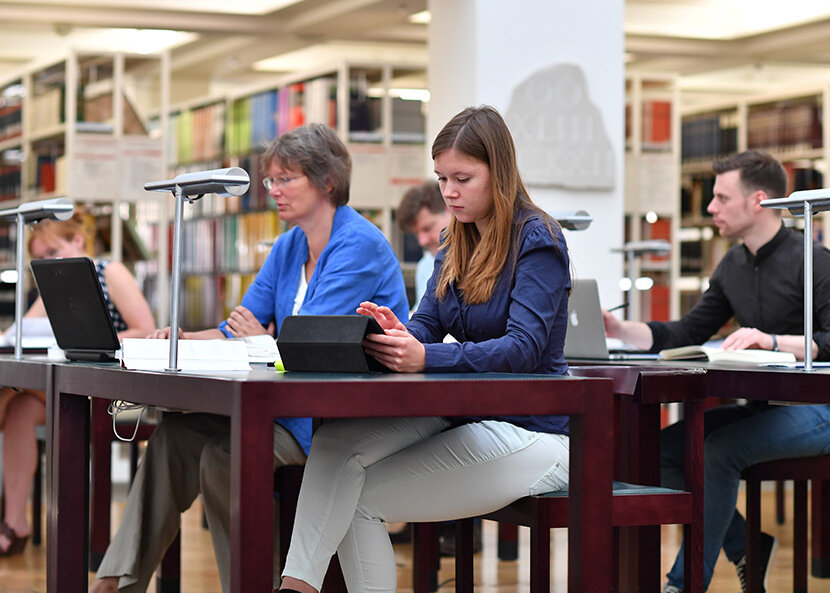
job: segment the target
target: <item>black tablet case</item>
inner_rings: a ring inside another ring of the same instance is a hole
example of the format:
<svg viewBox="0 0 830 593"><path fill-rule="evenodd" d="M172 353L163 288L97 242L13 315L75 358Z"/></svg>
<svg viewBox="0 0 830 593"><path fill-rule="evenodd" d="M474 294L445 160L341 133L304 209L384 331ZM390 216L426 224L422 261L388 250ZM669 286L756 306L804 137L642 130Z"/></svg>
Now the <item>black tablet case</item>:
<svg viewBox="0 0 830 593"><path fill-rule="evenodd" d="M88 257L32 260L30 264L35 281L59 347L64 350L66 358L72 360L113 360L114 352L120 348L119 340L113 325L93 261Z"/></svg>
<svg viewBox="0 0 830 593"><path fill-rule="evenodd" d="M362 341L367 333L384 333L377 321L370 317L355 315L300 315L285 317L279 333L277 343L283 365L286 371L319 372L345 372L349 373L388 372L387 368L363 351Z"/></svg>

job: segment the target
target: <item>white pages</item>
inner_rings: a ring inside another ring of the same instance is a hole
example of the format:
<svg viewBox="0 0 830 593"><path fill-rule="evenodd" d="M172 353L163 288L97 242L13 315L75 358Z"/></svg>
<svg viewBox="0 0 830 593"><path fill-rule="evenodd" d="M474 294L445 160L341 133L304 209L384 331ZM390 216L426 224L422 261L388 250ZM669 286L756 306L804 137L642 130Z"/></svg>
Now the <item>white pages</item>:
<svg viewBox="0 0 830 593"><path fill-rule="evenodd" d="M48 317L24 317L22 320L22 343L23 347L48 347L56 344L56 340L49 322ZM13 323L0 338L0 345L11 346L15 345L15 326Z"/></svg>
<svg viewBox="0 0 830 593"><path fill-rule="evenodd" d="M244 337L243 340L246 346L248 359L249 363L265 363L272 364L281 362L281 360L276 341L270 335L264 334L263 335L249 336Z"/></svg>
<svg viewBox="0 0 830 593"><path fill-rule="evenodd" d="M666 360L694 360L703 359L712 362L728 362L753 364L776 363L786 363L795 362L795 357L792 353L758 349L728 350L704 346L693 345L662 350L659 357Z"/></svg>
<svg viewBox="0 0 830 593"><path fill-rule="evenodd" d="M216 340L178 340L177 367L183 371L250 371L246 344L243 340L218 339ZM122 366L128 369L143 370L166 370L169 366L169 357L170 341L166 339L148 339L126 338L122 340Z"/></svg>

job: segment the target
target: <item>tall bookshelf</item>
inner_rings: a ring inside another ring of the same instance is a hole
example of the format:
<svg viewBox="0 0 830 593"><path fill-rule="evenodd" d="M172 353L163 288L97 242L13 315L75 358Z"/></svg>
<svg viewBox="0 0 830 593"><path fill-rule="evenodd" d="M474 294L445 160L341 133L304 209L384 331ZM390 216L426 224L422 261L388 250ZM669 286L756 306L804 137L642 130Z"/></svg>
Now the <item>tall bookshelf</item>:
<svg viewBox="0 0 830 593"><path fill-rule="evenodd" d="M150 130L147 118L148 112L167 108L169 65L167 53L154 55L71 51L64 56L28 66L0 84L0 208L14 207L24 202L64 196L87 208L96 218L95 254L130 263L149 257L133 228L134 202L145 199L143 183L163 176L165 163L163 130ZM5 267L14 257L6 252L10 244L8 228L0 231L0 267Z"/></svg>
<svg viewBox="0 0 830 593"><path fill-rule="evenodd" d="M190 329L214 326L238 303L266 257L275 238L285 230L262 183L262 152L274 138L303 124L318 122L331 126L348 145L353 161L350 204L379 227L400 254L403 240L393 221L393 212L405 190L422 182L426 169L424 101L404 98L402 88L426 91L425 65L367 64L343 63L295 75L274 78L271 82L236 90L231 94L198 99L170 108L167 124L167 175L172 177L183 172L233 166L243 167L252 179L247 194L234 198L207 196L184 208L182 273L184 278L183 327ZM151 250L170 233L170 221L173 201L158 207L152 204L139 204L140 231Z"/></svg>
<svg viewBox="0 0 830 593"><path fill-rule="evenodd" d="M733 243L719 235L706 209L713 196L714 176L711 170L712 160L757 147L766 150L782 162L788 173L788 192L823 187L826 180L830 129L822 123L830 120L830 83L767 94L737 101L699 106L682 114L682 132L681 251L681 265L677 283L681 294L681 312L685 312L706 288L712 272L723 255ZM815 235L827 244L830 237L830 218L821 214L816 216ZM801 227L803 223L800 219L785 218L785 224Z"/></svg>
<svg viewBox="0 0 830 593"><path fill-rule="evenodd" d="M23 158L23 128L22 121L24 88L22 76L16 76L0 84L0 208L5 208L19 200L21 189ZM4 225L0 230L0 269L15 268L15 255L14 250L16 230L13 225ZM10 324L14 317L14 285L0 281L0 330Z"/></svg>
<svg viewBox="0 0 830 593"><path fill-rule="evenodd" d="M626 223L625 238L626 242L654 239L664 239L673 243L679 232L679 209L676 197L679 190L680 140L679 91L677 77L658 74L629 73L626 77L626 179L625 202ZM679 310L679 294L672 280L678 276L680 258L678 250L673 248L669 255L646 255L635 260L634 270L626 270L624 275L633 278L648 277L654 282L649 290L638 290L633 287L628 291L628 318L636 320L666 320L675 317Z"/></svg>

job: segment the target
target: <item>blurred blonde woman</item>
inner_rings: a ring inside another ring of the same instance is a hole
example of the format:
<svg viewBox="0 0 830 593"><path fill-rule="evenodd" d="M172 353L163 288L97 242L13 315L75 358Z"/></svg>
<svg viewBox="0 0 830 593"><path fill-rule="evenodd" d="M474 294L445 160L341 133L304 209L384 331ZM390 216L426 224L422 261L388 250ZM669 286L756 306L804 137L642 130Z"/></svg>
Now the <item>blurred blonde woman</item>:
<svg viewBox="0 0 830 593"><path fill-rule="evenodd" d="M38 451L34 427L45 422L45 392L36 390L4 388L0 392L0 427L3 431L3 488L5 499L4 520L0 525L0 557L20 554L24 551L31 529L26 513L27 500L36 467ZM95 265L114 325L119 337L145 337L154 330L155 324L150 308L129 270L122 263L98 260ZM29 236L28 248L32 259L81 257L87 255L87 235L82 214L77 212L68 221L44 221L34 226ZM39 297L27 311L25 317L43 317L47 314Z"/></svg>

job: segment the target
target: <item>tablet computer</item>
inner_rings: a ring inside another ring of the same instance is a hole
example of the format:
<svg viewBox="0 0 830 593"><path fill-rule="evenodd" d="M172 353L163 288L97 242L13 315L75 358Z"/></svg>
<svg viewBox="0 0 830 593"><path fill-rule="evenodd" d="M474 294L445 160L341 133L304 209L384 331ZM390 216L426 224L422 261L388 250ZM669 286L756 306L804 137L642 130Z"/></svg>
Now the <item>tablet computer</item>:
<svg viewBox="0 0 830 593"><path fill-rule="evenodd" d="M374 318L357 315L298 315L289 316L284 319L277 338L277 344L285 371L325 372L352 372L361 373L390 371L384 365L365 353L362 344L364 336L369 333L385 333Z"/></svg>

